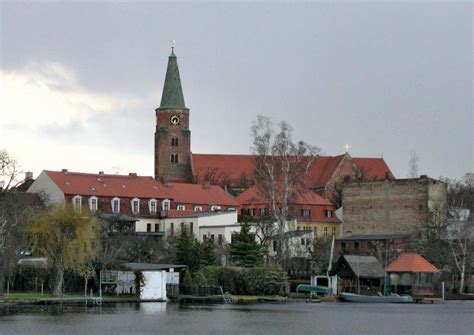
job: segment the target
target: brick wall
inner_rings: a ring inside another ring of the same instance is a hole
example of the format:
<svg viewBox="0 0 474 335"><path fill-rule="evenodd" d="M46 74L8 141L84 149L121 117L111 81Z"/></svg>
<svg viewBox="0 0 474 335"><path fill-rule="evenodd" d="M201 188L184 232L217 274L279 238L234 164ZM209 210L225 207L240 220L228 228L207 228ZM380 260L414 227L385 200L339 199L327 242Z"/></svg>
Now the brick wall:
<svg viewBox="0 0 474 335"><path fill-rule="evenodd" d="M418 232L423 225L423 218L427 215L429 207L439 207L444 211L446 207L446 184L437 180L426 178L359 182L355 182L344 185L342 201L344 212L344 227L343 232L344 236L364 234L406 234Z"/></svg>

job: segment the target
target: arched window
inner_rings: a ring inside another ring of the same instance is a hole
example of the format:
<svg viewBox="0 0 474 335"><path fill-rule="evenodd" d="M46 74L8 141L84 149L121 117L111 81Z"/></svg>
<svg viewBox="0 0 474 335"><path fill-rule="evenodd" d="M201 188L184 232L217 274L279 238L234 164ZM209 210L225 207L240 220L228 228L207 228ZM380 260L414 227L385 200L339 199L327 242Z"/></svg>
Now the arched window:
<svg viewBox="0 0 474 335"><path fill-rule="evenodd" d="M178 138L175 138L175 144L173 145L178 146Z"/></svg>
<svg viewBox="0 0 474 335"><path fill-rule="evenodd" d="M178 163L178 154L171 154L171 163Z"/></svg>
<svg viewBox="0 0 474 335"><path fill-rule="evenodd" d="M178 138L172 138L171 141L171 145L174 146L178 146Z"/></svg>

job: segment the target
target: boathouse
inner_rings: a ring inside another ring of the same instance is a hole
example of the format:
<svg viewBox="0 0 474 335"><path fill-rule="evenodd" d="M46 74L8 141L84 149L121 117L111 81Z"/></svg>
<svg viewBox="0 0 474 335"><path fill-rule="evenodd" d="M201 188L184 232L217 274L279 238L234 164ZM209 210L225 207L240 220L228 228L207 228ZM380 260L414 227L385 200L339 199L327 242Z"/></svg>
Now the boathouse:
<svg viewBox="0 0 474 335"><path fill-rule="evenodd" d="M394 261L386 267L387 277L387 291L390 292L400 294L406 294L414 296L433 295L436 293L435 284L436 275L439 271L436 267L420 255L415 253L403 253Z"/></svg>
<svg viewBox="0 0 474 335"><path fill-rule="evenodd" d="M331 276L336 275L339 277L339 283L338 292L347 292L361 294L376 294L382 291L383 280L385 276L385 273L383 267L375 256L342 255L338 260L330 273Z"/></svg>

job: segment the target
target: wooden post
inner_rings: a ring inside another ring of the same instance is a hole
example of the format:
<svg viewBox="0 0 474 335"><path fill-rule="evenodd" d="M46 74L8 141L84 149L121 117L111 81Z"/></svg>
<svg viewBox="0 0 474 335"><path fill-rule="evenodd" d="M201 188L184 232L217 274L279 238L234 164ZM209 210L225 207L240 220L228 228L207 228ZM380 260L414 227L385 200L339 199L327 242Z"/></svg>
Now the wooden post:
<svg viewBox="0 0 474 335"><path fill-rule="evenodd" d="M10 286L9 283L10 285L10 281L8 277L7 280L7 295L9 295L9 291L11 290L9 290Z"/></svg>
<svg viewBox="0 0 474 335"><path fill-rule="evenodd" d="M444 302L445 298L445 283L443 280L442 285L442 299Z"/></svg>
<svg viewBox="0 0 474 335"><path fill-rule="evenodd" d="M43 297L43 287L44 289L43 284L43 280L41 280L41 294Z"/></svg>

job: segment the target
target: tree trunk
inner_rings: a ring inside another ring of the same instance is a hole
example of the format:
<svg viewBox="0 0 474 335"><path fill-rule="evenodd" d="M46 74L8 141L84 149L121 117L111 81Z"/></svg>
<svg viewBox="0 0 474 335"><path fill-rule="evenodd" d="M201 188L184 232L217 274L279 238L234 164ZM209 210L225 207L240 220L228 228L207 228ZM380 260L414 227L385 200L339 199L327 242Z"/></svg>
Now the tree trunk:
<svg viewBox="0 0 474 335"><path fill-rule="evenodd" d="M60 267L58 267L55 272L54 284L53 289L53 295L55 296L62 297L63 293L64 272L64 268Z"/></svg>
<svg viewBox="0 0 474 335"><path fill-rule="evenodd" d="M85 284L84 288L85 287L84 295L86 298L87 294L87 287L88 279L87 278L83 279L85 280Z"/></svg>
<svg viewBox="0 0 474 335"><path fill-rule="evenodd" d="M4 268L3 259L4 258L0 257L0 296L3 296L4 294L5 276Z"/></svg>
<svg viewBox="0 0 474 335"><path fill-rule="evenodd" d="M459 289L459 293L461 293L461 295L464 291L465 273L465 257L462 262L460 277Z"/></svg>

